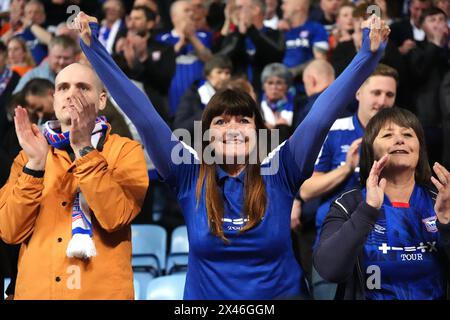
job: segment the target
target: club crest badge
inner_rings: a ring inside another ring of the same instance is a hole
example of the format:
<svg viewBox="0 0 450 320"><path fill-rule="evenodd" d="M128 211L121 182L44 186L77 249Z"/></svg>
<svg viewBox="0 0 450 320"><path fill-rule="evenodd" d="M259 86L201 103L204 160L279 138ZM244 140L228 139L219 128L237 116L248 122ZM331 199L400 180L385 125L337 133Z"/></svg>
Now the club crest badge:
<svg viewBox="0 0 450 320"><path fill-rule="evenodd" d="M423 222L425 226L427 231L432 233L436 233L438 230L436 225L436 221L437 217L435 216L433 216L428 218L422 219L422 223Z"/></svg>

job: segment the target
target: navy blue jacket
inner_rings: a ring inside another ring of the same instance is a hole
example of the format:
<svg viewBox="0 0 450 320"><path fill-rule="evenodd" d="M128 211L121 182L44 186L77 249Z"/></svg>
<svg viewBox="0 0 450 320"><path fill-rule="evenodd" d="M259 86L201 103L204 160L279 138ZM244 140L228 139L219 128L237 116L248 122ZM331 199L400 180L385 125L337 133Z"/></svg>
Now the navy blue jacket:
<svg viewBox="0 0 450 320"><path fill-rule="evenodd" d="M322 278L330 282L339 283L335 299L354 300L360 300L365 299L365 277L362 270L362 257L363 249L369 233L372 231L379 216L379 210L367 205L360 189L353 189L343 194L333 202L323 225L319 244L313 255L313 265ZM441 237L438 245L444 254L442 258L448 269L450 253L450 224L443 225L436 219L436 224ZM447 273L447 298L449 297L448 278Z"/></svg>

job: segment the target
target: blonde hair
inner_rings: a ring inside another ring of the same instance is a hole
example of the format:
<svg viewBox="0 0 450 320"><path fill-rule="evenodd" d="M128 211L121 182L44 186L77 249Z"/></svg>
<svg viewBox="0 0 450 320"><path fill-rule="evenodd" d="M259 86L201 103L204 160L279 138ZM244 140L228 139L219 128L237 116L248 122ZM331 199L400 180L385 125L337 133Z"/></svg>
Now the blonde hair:
<svg viewBox="0 0 450 320"><path fill-rule="evenodd" d="M33 67L36 65L30 50L23 39L18 37L12 37L8 42L8 46L9 48L9 43L13 42L11 41L16 41L20 46L24 52L24 59L23 63L27 66Z"/></svg>

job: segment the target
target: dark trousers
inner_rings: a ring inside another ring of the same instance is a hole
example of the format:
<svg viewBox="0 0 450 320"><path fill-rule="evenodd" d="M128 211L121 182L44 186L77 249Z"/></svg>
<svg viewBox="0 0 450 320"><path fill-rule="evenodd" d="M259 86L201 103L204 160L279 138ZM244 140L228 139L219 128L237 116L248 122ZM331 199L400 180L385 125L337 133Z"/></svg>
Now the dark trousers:
<svg viewBox="0 0 450 320"><path fill-rule="evenodd" d="M302 224L297 230L291 232L294 252L297 260L301 266L308 284L309 288L311 288L312 274L312 266L313 246L316 236L316 230L314 220L312 220Z"/></svg>

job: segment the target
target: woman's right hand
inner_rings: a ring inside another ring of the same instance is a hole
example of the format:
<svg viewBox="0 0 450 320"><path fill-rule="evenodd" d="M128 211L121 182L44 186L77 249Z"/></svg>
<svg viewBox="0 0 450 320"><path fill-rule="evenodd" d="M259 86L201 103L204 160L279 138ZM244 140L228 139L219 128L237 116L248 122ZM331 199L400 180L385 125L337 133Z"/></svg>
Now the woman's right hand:
<svg viewBox="0 0 450 320"><path fill-rule="evenodd" d="M380 179L380 175L388 161L388 153L381 158L381 159L377 161L375 160L370 172L369 176L366 182L366 203L371 206L377 209L380 209L383 203L384 199L384 192L386 185L386 179L384 178Z"/></svg>

